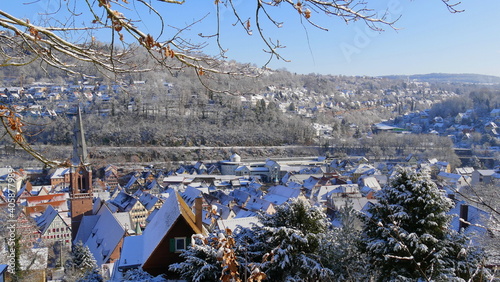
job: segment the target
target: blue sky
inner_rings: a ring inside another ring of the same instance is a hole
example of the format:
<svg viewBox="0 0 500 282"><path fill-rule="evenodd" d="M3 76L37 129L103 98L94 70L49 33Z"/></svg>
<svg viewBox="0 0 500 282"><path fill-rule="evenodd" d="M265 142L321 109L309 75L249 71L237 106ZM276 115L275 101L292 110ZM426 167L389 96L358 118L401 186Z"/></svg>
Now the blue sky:
<svg viewBox="0 0 500 282"><path fill-rule="evenodd" d="M442 73L474 73L500 76L500 0L486 0L478 1L464 0L458 8L465 9L463 13L451 14L440 0L369 0L375 11L388 11L393 18L402 17L396 22L397 31L388 28L383 32L372 32L361 22L346 24L339 19L313 14L311 18L330 30L327 31L318 30L307 23L301 24L296 12L282 7L269 10L276 20L283 22L283 28L276 28L268 24L264 25L266 36L279 40L286 47L279 52L291 62L273 61L268 67L275 68L284 68L293 72L344 75L371 75ZM215 6L213 1L187 0L184 5L176 5L162 4L158 1L152 1L159 6L166 23L178 27L192 22L208 15L205 19L184 33L185 37L191 38L196 42L204 42L196 35L201 32L207 35L215 32ZM265 45L260 41L253 24L254 35L249 36L238 26L233 26L235 19L229 10L222 10L221 17L223 26L221 42L224 48L228 48L227 56L232 60L262 66L267 60L267 55L262 50ZM2 9L18 16L29 17L35 15L49 3L54 10L59 0L41 0L29 5L21 5L16 1L2 2ZM153 34L159 31L159 25L154 15L129 10L124 12L142 21L138 26ZM242 18L254 17L254 1L242 0L234 0L236 7L242 11ZM212 53L216 52L216 44L211 40L205 52ZM105 41L110 37L108 33L98 39ZM174 29L167 29L167 34Z"/></svg>

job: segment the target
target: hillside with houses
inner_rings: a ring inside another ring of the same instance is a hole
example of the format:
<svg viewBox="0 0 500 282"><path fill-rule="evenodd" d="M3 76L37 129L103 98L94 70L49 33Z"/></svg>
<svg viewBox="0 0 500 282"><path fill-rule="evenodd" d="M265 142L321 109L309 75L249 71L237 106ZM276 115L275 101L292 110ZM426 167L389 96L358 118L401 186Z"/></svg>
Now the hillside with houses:
<svg viewBox="0 0 500 282"><path fill-rule="evenodd" d="M465 166L472 156L477 156L488 162L497 155L499 146L498 121L499 102L498 85L460 82L425 82L420 80L316 75L297 75L282 70L271 71L258 79L244 77L231 81L220 78L220 88L231 84L233 90L227 94L213 92L200 85L190 83L196 78L181 72L169 78L152 72L111 82L108 78L86 77L80 80L59 78L52 80L5 80L0 88L1 100L23 118L26 140L54 159L65 159L71 149L73 122L78 107L82 108L84 122L87 128L87 141L94 159L112 159L114 163L135 162L160 162L165 163L223 158L227 152L217 153L217 149L207 153L206 147L227 147L315 146L317 153L334 155L340 153L362 155L376 158L408 155L414 148L406 150L398 148L397 134L384 139L379 136L394 133L410 134L416 139L431 135L452 141L451 146L444 141L420 141L425 144L436 143L472 151L466 153ZM13 165L30 163L31 159L5 139L0 141L0 158ZM311 150L285 152L274 157L311 155ZM455 165L460 165L449 152L439 155ZM194 152L161 149L174 147L182 148L198 147ZM435 151L425 151L421 157L433 156ZM261 153L253 152L259 157L266 157L269 152Z"/></svg>

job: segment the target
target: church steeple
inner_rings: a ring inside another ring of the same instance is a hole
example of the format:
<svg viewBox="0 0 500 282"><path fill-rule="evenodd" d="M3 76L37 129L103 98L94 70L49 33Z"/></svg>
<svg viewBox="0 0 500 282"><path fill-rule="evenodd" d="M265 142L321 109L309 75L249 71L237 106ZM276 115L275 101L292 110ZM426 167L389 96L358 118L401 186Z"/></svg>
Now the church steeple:
<svg viewBox="0 0 500 282"><path fill-rule="evenodd" d="M70 208L72 223L72 240L76 237L83 216L92 214L93 199L92 190L92 171L89 163L86 144L80 107L78 110L74 130L73 143L72 166L70 170Z"/></svg>
<svg viewBox="0 0 500 282"><path fill-rule="evenodd" d="M72 165L77 166L82 164L84 165L88 164L87 149L83 127L83 123L81 113L81 109L82 108L78 107L75 125L74 128L73 142Z"/></svg>

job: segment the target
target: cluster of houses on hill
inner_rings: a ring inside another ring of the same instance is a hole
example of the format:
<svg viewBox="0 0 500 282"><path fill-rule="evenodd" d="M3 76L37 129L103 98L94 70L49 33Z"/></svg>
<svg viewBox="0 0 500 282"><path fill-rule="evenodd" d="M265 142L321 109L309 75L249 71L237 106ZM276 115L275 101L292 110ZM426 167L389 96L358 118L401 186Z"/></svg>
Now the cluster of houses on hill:
<svg viewBox="0 0 500 282"><path fill-rule="evenodd" d="M419 134L422 133L428 133L437 135L450 137L455 144L460 147L469 147L477 143L473 138L473 133L480 133L488 137L489 145L499 148L493 144L500 144L500 108L492 109L487 115L480 115L472 109L467 110L463 113L459 113L455 116L442 117L438 116L431 118L428 110L406 114L394 120L372 125L372 131L376 133L381 132L403 132Z"/></svg>
<svg viewBox="0 0 500 282"><path fill-rule="evenodd" d="M15 176L15 200L19 208L17 216L24 219L24 241L34 247L56 243L69 244L81 241L89 247L105 278L119 280L124 271L139 267L153 275L166 273L171 263L179 262L181 250L189 246L192 234L204 234L222 227L234 229L238 226L247 227L254 223L258 224L258 213L273 213L276 206L281 205L292 199L300 198L320 207L334 220L336 212L348 202L359 212L363 212L375 200L374 193L384 186L396 166L409 166L430 171L432 179L452 197L456 199L457 207L454 211L471 224L486 224L489 214L474 206L470 206L459 200L456 192L481 183L498 185L500 181L500 170L476 170L466 167L452 171L448 163L432 160L418 160L411 156L399 162L370 163L366 158L327 159L323 157L283 161L265 160L258 162L244 162L238 154L234 154L227 160L209 164L200 162L181 166L172 172L149 167L139 170L125 171L111 165L93 170L89 191L91 200L77 212L77 203L86 193L74 193L74 172L72 168L61 168L46 172L47 185L33 186L28 180L42 177L39 171L5 168L1 169L0 184L3 192L0 196L1 206L9 204L6 177ZM463 222L456 220L453 225L457 230L464 227ZM76 213L83 215L78 219L74 218Z"/></svg>

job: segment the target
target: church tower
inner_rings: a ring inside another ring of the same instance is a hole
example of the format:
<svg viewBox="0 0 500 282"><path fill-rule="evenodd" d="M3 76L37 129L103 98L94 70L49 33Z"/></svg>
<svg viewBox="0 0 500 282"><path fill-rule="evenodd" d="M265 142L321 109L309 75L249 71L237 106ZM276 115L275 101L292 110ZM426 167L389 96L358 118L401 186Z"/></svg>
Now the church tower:
<svg viewBox="0 0 500 282"><path fill-rule="evenodd" d="M93 203L92 188L92 171L88 160L87 151L80 108L78 108L74 131L73 142L73 150L71 162L70 177L70 206L72 229L72 240L74 240L78 231L79 227L84 215L91 215Z"/></svg>

